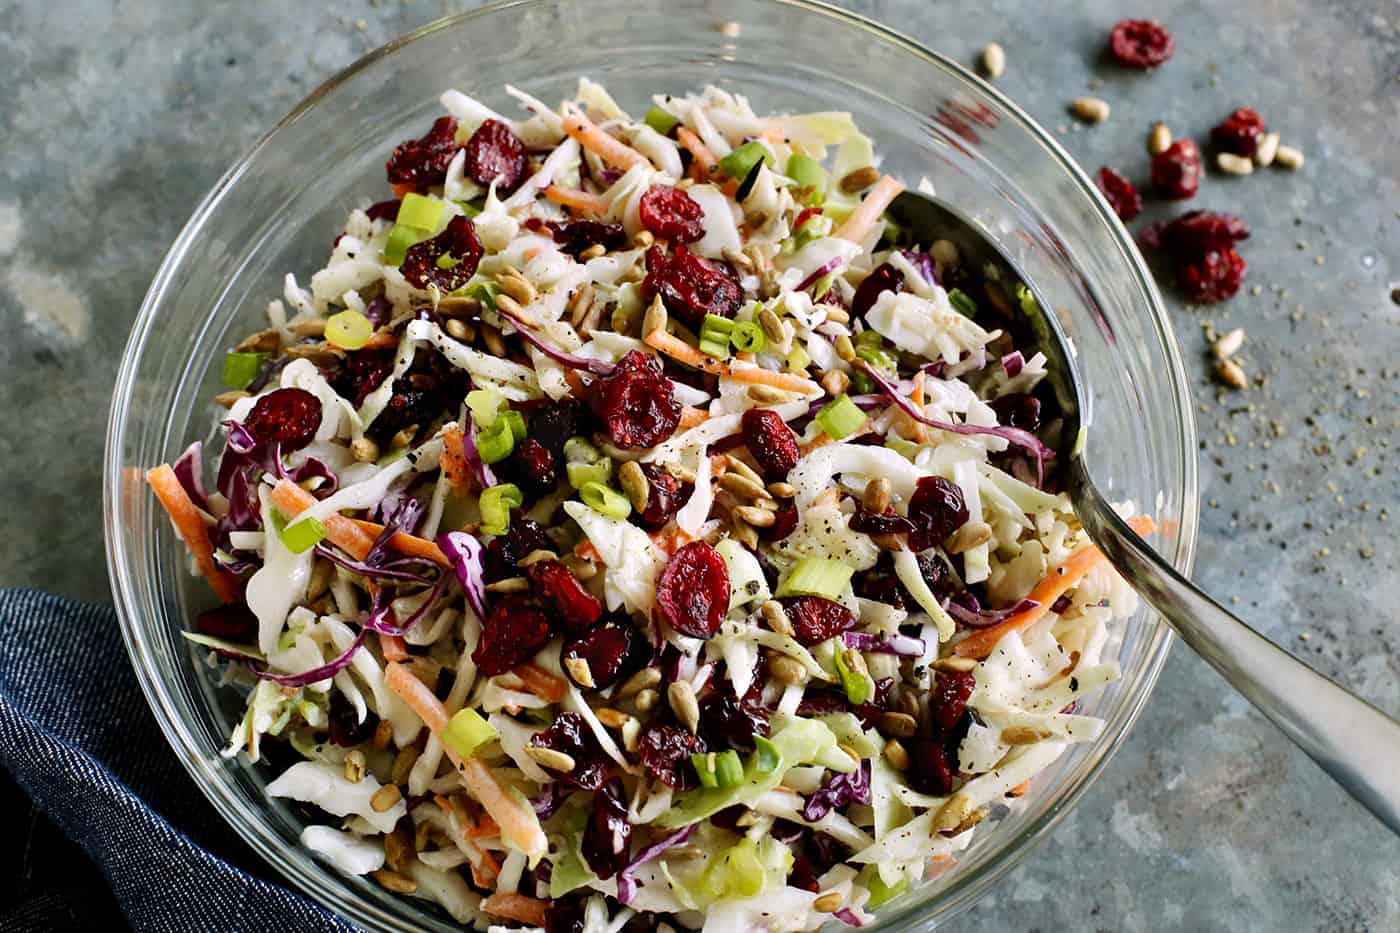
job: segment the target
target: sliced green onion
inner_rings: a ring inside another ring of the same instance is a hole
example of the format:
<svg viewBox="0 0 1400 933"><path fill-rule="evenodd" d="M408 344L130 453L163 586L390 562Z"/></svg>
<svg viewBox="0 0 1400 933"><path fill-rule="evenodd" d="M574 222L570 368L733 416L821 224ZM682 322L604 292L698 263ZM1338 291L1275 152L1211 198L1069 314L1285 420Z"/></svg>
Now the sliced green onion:
<svg viewBox="0 0 1400 933"><path fill-rule="evenodd" d="M313 516L298 520L280 530L280 537L285 546L291 551L298 554L303 553L313 547L325 538L327 533L325 526Z"/></svg>
<svg viewBox="0 0 1400 933"><path fill-rule="evenodd" d="M606 486L612 476L612 463L610 458L604 458L599 461L591 463L572 461L566 463L566 472L568 481L573 488L581 490L584 486L591 483Z"/></svg>
<svg viewBox="0 0 1400 933"><path fill-rule="evenodd" d="M227 388L244 389L256 378L264 361L268 358L269 354L264 353L230 352L225 355L222 374L222 381Z"/></svg>
<svg viewBox="0 0 1400 933"><path fill-rule="evenodd" d="M775 595L779 598L801 595L819 596L833 601L838 600L849 584L854 571L850 565L833 559L820 557L805 557L798 563L780 584Z"/></svg>
<svg viewBox="0 0 1400 933"><path fill-rule="evenodd" d="M906 891L909 885L908 877L903 877L892 887L885 884L876 865L867 865L861 871L857 881L865 886L870 891L870 898L865 906L870 909L878 908Z"/></svg>
<svg viewBox="0 0 1400 933"><path fill-rule="evenodd" d="M465 297L476 298L483 306L494 310L496 306L496 297L499 292L499 288L495 282L482 279L477 279L468 283L453 294Z"/></svg>
<svg viewBox="0 0 1400 933"><path fill-rule="evenodd" d="M464 215L469 219L473 219L481 214L484 208L484 198L471 201L464 201L458 200L453 202L462 210Z"/></svg>
<svg viewBox="0 0 1400 933"><path fill-rule="evenodd" d="M756 749L752 763L752 767L757 775L772 775L782 762L782 755L777 746L766 737L755 735L753 739Z"/></svg>
<svg viewBox="0 0 1400 933"><path fill-rule="evenodd" d="M706 890L717 898L747 898L756 896L763 890L765 879L764 865L759 856L757 844L753 840L745 838L735 845L725 850L714 859L704 872L703 883Z"/></svg>
<svg viewBox="0 0 1400 933"><path fill-rule="evenodd" d="M491 427L496 421L505 402L504 396L499 392L493 389L476 389L467 393L466 400L472 419L479 428L483 429Z"/></svg>
<svg viewBox="0 0 1400 933"><path fill-rule="evenodd" d="M525 423L523 417L519 412L512 409L506 409L502 411L500 416L509 427L516 443L525 439L527 435Z"/></svg>
<svg viewBox="0 0 1400 933"><path fill-rule="evenodd" d="M631 512L631 503L626 496L614 489L600 482L593 481L586 483L579 488L580 499L588 506L601 514L614 519L625 519Z"/></svg>
<svg viewBox="0 0 1400 933"><path fill-rule="evenodd" d="M948 298L952 308L965 317L970 319L975 317L978 309L975 301L959 288L954 288L948 291Z"/></svg>
<svg viewBox="0 0 1400 933"><path fill-rule="evenodd" d="M785 173L790 178L800 187L811 187L817 195L824 193L827 181L826 172L819 161L808 156L794 153L790 156Z"/></svg>
<svg viewBox="0 0 1400 933"><path fill-rule="evenodd" d="M737 752L731 749L721 753L717 754L715 762L715 777L720 788L730 788L739 786L744 780L743 767Z"/></svg>
<svg viewBox="0 0 1400 933"><path fill-rule="evenodd" d="M603 454L588 440L580 436L568 438L562 449L567 463L581 463L588 464L595 463L603 458Z"/></svg>
<svg viewBox="0 0 1400 933"><path fill-rule="evenodd" d="M736 350L743 352L761 352L765 349L767 342L766 334L757 323L750 321L735 323L730 334L730 341Z"/></svg>
<svg viewBox="0 0 1400 933"><path fill-rule="evenodd" d="M718 160L718 169L728 177L741 180L747 177L749 173L760 160L772 162L772 156L766 146L754 139L736 148Z"/></svg>
<svg viewBox="0 0 1400 933"><path fill-rule="evenodd" d="M827 273L817 280L813 287L812 296L814 301L820 300L829 290L835 279L835 273Z"/></svg>
<svg viewBox="0 0 1400 933"><path fill-rule="evenodd" d="M854 342L857 347L868 346L879 348L883 348L883 339L880 333L870 328L866 328L857 333L854 338Z"/></svg>
<svg viewBox="0 0 1400 933"><path fill-rule="evenodd" d="M510 524L510 510L519 507L523 502L523 496L517 485L507 483L489 487L480 494L479 505L482 518L480 530L486 534L497 535L505 534Z"/></svg>
<svg viewBox="0 0 1400 933"><path fill-rule="evenodd" d="M1015 287L1015 293L1023 312L1030 315L1039 314L1040 308L1034 296L1030 291L1027 286L1022 283L1017 283Z"/></svg>
<svg viewBox="0 0 1400 933"><path fill-rule="evenodd" d="M865 374L857 370L849 372L850 388L857 394L862 395L874 393L876 390L876 386L873 380Z"/></svg>
<svg viewBox="0 0 1400 933"><path fill-rule="evenodd" d="M897 367L897 359L887 351L879 347L867 345L863 346L857 345L856 350L856 355L886 373L893 375Z"/></svg>
<svg viewBox="0 0 1400 933"><path fill-rule="evenodd" d="M505 459L514 449L516 440L508 420L499 417L490 428L478 432L476 443L479 455L484 463L491 464Z"/></svg>
<svg viewBox="0 0 1400 933"><path fill-rule="evenodd" d="M811 361L810 357L804 348L794 343L786 359L786 363L787 369L791 372L797 373L804 372Z"/></svg>
<svg viewBox="0 0 1400 933"><path fill-rule="evenodd" d="M851 703L859 705L868 701L871 694L871 684L867 677L851 669L845 658L846 651L838 647L834 654L834 660L844 691Z"/></svg>
<svg viewBox="0 0 1400 933"><path fill-rule="evenodd" d="M397 224L429 231L436 231L440 223L445 204L436 198L415 193L407 193L401 201L396 220Z"/></svg>
<svg viewBox="0 0 1400 933"><path fill-rule="evenodd" d="M644 119L645 124L663 136L668 135L680 122L676 117L659 107L653 106L646 113Z"/></svg>
<svg viewBox="0 0 1400 933"><path fill-rule="evenodd" d="M867 418L864 413L847 395L843 395L827 404L816 414L815 419L826 434L836 440L845 438L862 426Z"/></svg>
<svg viewBox="0 0 1400 933"><path fill-rule="evenodd" d="M702 787L715 788L719 787L716 767L718 756L713 753L697 753L690 756L692 764L695 769Z"/></svg>
<svg viewBox="0 0 1400 933"><path fill-rule="evenodd" d="M358 350L368 343L374 332L374 325L364 314L353 310L345 310L329 317L326 322L324 334L326 341L334 346L347 350Z"/></svg>
<svg viewBox="0 0 1400 933"><path fill-rule="evenodd" d="M434 235L432 230L414 227L400 223L396 223L389 233L383 249L384 264L398 266L404 262L408 249L418 243L430 238Z"/></svg>
<svg viewBox="0 0 1400 933"><path fill-rule="evenodd" d="M444 253L436 259L435 264L438 269L447 270L454 269L461 264L461 260L449 253Z"/></svg>
<svg viewBox="0 0 1400 933"><path fill-rule="evenodd" d="M470 759L481 746L498 738L497 730L472 709L463 709L452 716L441 736L443 745L463 760Z"/></svg>
<svg viewBox="0 0 1400 933"><path fill-rule="evenodd" d="M730 346L728 341L720 342L703 338L698 342L698 349L703 353L720 360L727 359L730 354Z"/></svg>
<svg viewBox="0 0 1400 933"><path fill-rule="evenodd" d="M708 313L702 322L699 334L699 350L718 359L726 359L729 355L729 342L735 326L735 321Z"/></svg>
<svg viewBox="0 0 1400 933"><path fill-rule="evenodd" d="M885 442L884 446L889 449L893 450L902 456L912 461L914 457L918 452L921 445L903 438L895 437L890 437Z"/></svg>

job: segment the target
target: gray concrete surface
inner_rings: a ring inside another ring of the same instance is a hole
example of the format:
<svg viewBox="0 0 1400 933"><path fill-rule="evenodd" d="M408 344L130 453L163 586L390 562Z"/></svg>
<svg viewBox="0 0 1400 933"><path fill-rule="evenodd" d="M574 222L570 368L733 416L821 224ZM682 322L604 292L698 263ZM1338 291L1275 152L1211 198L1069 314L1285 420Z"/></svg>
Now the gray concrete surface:
<svg viewBox="0 0 1400 933"><path fill-rule="evenodd" d="M1251 266L1246 290L1227 304L1197 310L1171 299L1173 321L1198 389L1203 505L1198 579L1288 648L1391 712L1400 714L1397 548L1400 328L1400 8L1394 0L1246 0L1228 5L1186 0L1149 4L870 0L849 5L970 64L985 41L1000 40L1010 61L1000 86L1053 131L1090 171L1106 163L1138 180L1146 175L1145 134L1156 118L1200 140L1232 107L1253 105L1308 158L1302 171L1208 178L1193 206L1237 211L1255 231L1243 251ZM150 276L199 196L254 139L325 77L376 45L461 4L352 0L335 4L120 2L0 2L0 245L0 321L9 337L0 348L0 585L27 584L93 600L109 599L100 533L100 457L110 391L126 335ZM1140 724L1107 772L1058 831L998 892L950 928L957 930L1400 930L1400 846L1179 645ZM1150 7L1177 35L1177 56L1154 74L1126 73L1103 61L1102 46L1111 23ZM1227 392L1210 379L1204 328L1247 330L1242 362L1256 386ZM1068 99L1089 92L1114 106L1108 123L1083 129L1065 114Z"/></svg>

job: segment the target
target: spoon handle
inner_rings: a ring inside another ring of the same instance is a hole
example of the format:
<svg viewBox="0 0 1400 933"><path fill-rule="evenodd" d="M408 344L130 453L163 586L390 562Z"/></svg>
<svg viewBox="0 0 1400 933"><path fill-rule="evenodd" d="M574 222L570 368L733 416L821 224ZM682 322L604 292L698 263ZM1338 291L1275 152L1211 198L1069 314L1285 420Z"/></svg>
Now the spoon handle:
<svg viewBox="0 0 1400 933"><path fill-rule="evenodd" d="M1092 485L1084 481L1078 491L1092 498L1091 507L1076 509L1088 533L1122 575L1166 620L1187 645L1216 669L1238 691L1337 782L1393 831L1400 836L1400 723L1302 663L1211 599L1167 564L1115 512Z"/></svg>

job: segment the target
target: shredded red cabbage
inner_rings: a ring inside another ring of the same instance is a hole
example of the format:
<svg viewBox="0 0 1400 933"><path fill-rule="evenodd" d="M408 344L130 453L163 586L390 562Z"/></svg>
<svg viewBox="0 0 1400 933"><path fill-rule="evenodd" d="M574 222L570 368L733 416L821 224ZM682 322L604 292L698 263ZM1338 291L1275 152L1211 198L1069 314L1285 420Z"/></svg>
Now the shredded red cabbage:
<svg viewBox="0 0 1400 933"><path fill-rule="evenodd" d="M488 617L486 602L482 545L475 537L464 532L448 532L437 535L436 543L451 561L468 603L483 623Z"/></svg>
<svg viewBox="0 0 1400 933"><path fill-rule="evenodd" d="M463 435L462 445L464 458L482 490L497 484L497 480L492 470L480 457L476 442L477 428L474 421L469 421L468 429Z"/></svg>
<svg viewBox="0 0 1400 933"><path fill-rule="evenodd" d="M210 512L207 495L202 484L203 468L202 443L195 440L174 463L173 470L179 483L196 506L206 512Z"/></svg>
<svg viewBox="0 0 1400 933"><path fill-rule="evenodd" d="M1009 378L1013 378L1020 374L1024 366L1024 358L1020 351L1013 351L1001 357L1001 362L1005 375Z"/></svg>
<svg viewBox="0 0 1400 933"><path fill-rule="evenodd" d="M859 928L863 926L863 921L849 908L842 908L833 914L834 917L842 921L848 925Z"/></svg>
<svg viewBox="0 0 1400 933"><path fill-rule="evenodd" d="M629 905L636 895L637 885L634 875L640 867L666 850L684 843L696 829L696 824L692 824L645 849L631 862L619 872L617 879L617 900L624 906Z"/></svg>
<svg viewBox="0 0 1400 933"><path fill-rule="evenodd" d="M261 679L268 680L283 686L294 687L303 687L332 677L350 663L356 653L362 645L366 635L366 630L362 629L345 652L330 662L306 672L294 674L275 674L265 670L254 669L254 673Z"/></svg>
<svg viewBox="0 0 1400 933"><path fill-rule="evenodd" d="M1040 605L1036 600L1024 599L1008 609L974 611L950 599L945 608L951 616L969 627L985 627L997 624L1018 613L1036 608Z"/></svg>
<svg viewBox="0 0 1400 933"><path fill-rule="evenodd" d="M499 308L497 312L512 323L519 335L546 356L563 366L573 369L581 369L599 377L611 374L617 365L607 360L587 358L570 354L557 349L532 333L533 325L516 315Z"/></svg>
<svg viewBox="0 0 1400 933"><path fill-rule="evenodd" d="M569 798L574 790L558 781L548 783L545 793L531 802L539 819L544 820L553 815Z"/></svg>
<svg viewBox="0 0 1400 933"><path fill-rule="evenodd" d="M803 291L826 275L837 271L844 263L844 259L837 255L812 272L797 285L795 291Z"/></svg>
<svg viewBox="0 0 1400 933"><path fill-rule="evenodd" d="M875 634L847 631L842 636L847 646L863 652L881 653L913 657L921 657L926 649L924 640L898 633L885 639Z"/></svg>
<svg viewBox="0 0 1400 933"><path fill-rule="evenodd" d="M919 273L929 286L937 285L936 266L934 259L929 253L906 249L901 249L900 253Z"/></svg>
<svg viewBox="0 0 1400 933"><path fill-rule="evenodd" d="M351 558L322 543L317 543L315 550L318 555L327 559L351 572L373 579L393 580L426 585L429 581L426 576L404 569L410 566L430 567L432 562L419 558L402 558L392 561L374 564Z"/></svg>
<svg viewBox="0 0 1400 933"><path fill-rule="evenodd" d="M853 802L868 804L870 800L871 778L870 761L866 758L858 769L849 773L836 773L815 793L809 797L802 813L804 820L811 822L819 821L834 809L842 808Z"/></svg>

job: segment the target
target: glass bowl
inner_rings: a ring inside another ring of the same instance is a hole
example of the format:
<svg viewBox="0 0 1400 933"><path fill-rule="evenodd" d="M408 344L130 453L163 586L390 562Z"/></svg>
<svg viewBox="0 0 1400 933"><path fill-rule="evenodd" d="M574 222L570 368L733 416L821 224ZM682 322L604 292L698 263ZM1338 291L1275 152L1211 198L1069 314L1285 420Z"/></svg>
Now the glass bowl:
<svg viewBox="0 0 1400 933"><path fill-rule="evenodd" d="M760 112L849 110L892 170L912 184L924 176L1001 242L1055 308L1077 345L1094 404L1089 447L1095 478L1114 499L1133 499L1165 528L1157 545L1183 573L1191 569L1197 530L1196 438L1188 383L1160 296L1130 237L1071 158L1014 104L956 64L868 20L815 3L777 0L677 4L664 0L514 0L442 20L372 53L319 88L227 173L200 205L170 251L149 290L120 366L107 437L104 504L109 566L124 637L139 679L171 746L211 802L259 854L309 897L358 924L383 929L458 929L433 907L334 872L297 844L302 821L287 805L264 796L267 771L218 755L240 710L177 634L211 598L201 582L185 574L181 547L141 476L211 430L223 351L260 324L268 300L280 295L287 271L304 278L321 265L349 208L385 196L383 164L393 143L420 135L440 111L437 96L451 86L513 113L502 86L508 82L552 103L570 94L579 74L604 82L623 106L639 113L652 93L685 91L711 82L748 96ZM1105 765L1148 698L1169 649L1169 631L1156 617L1141 611L1125 624L1120 653L1123 678L1086 706L1108 723L1099 740L1074 747L1035 782L1032 793L1000 820L984 827L953 869L881 910L879 929L928 928L968 907L1048 833Z"/></svg>

